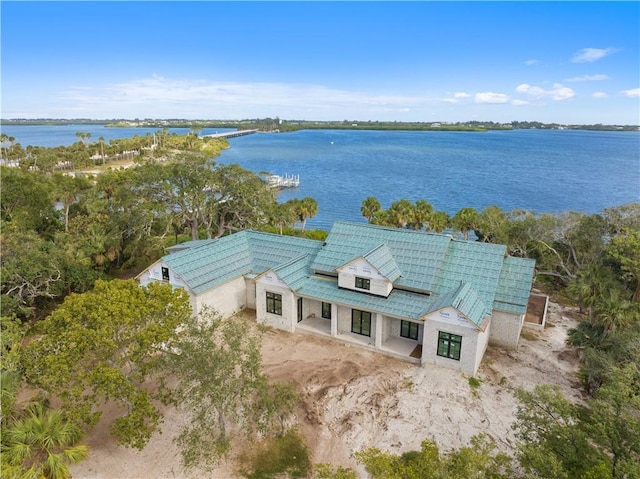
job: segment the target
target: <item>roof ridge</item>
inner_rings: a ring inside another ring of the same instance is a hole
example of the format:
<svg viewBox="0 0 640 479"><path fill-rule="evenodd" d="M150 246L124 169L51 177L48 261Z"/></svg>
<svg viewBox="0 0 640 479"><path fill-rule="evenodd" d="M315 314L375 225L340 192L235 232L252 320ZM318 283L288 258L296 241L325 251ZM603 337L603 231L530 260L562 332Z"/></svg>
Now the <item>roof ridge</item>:
<svg viewBox="0 0 640 479"><path fill-rule="evenodd" d="M277 233L272 233L263 231L259 231L251 229L246 229L233 234L244 233L246 232L248 236L262 236L274 238L286 238L291 239L302 242L322 243L322 241L309 238L287 235L281 235Z"/></svg>
<svg viewBox="0 0 640 479"><path fill-rule="evenodd" d="M452 235L427 231L402 228L399 228L391 226L376 225L368 223L360 223L345 221L335 221L332 228L337 225L355 226L356 227L390 231L391 232L399 232L411 234L436 236L447 237L453 240ZM459 240L462 241L471 241L469 240Z"/></svg>
<svg viewBox="0 0 640 479"><path fill-rule="evenodd" d="M276 272L292 265L298 262L302 259L307 258L311 255L303 253L283 263L277 265L271 268L274 272Z"/></svg>

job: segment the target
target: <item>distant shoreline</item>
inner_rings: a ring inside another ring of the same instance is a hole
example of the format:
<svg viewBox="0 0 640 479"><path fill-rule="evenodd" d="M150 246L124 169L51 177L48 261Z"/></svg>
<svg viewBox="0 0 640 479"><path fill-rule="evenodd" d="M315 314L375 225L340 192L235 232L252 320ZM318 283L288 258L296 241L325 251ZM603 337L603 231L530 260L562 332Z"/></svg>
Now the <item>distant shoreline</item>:
<svg viewBox="0 0 640 479"><path fill-rule="evenodd" d="M369 121L324 121L284 120L267 118L254 120L188 120L182 119L160 120L135 120L115 119L109 120L75 119L0 119L0 126L53 126L76 125L102 125L109 128L189 128L195 131L207 128L257 129L263 132L280 133L304 130L371 130L394 131L443 131L484 132L492 130L511 130L534 129L610 131L640 131L640 125L574 125L529 121L504 123L471 121L467 122L450 123L444 122L391 122Z"/></svg>

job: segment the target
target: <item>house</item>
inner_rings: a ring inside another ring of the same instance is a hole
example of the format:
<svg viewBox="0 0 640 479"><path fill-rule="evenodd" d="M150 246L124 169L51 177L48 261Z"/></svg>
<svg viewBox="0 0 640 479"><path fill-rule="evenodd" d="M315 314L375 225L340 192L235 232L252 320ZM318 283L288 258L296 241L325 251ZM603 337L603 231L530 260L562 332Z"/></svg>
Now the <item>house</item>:
<svg viewBox="0 0 640 479"><path fill-rule="evenodd" d="M325 242L247 230L217 239L188 242L169 248L169 253L139 275L139 282L164 281L188 291L195 313L210 305L225 317L245 308L255 309L258 322L293 333L297 331L312 332L395 356L417 364L434 364L475 375L488 344L516 348L523 324L531 288L535 261L507 256L506 246L455 239L447 235L353 223L339 222L334 224Z"/></svg>

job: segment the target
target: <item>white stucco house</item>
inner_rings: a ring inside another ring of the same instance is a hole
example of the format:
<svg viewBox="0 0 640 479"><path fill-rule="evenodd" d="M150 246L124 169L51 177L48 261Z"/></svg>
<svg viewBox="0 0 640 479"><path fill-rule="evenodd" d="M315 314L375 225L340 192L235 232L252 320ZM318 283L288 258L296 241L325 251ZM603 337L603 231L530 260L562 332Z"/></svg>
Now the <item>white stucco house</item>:
<svg viewBox="0 0 640 479"><path fill-rule="evenodd" d="M446 235L361 224L340 222L334 224L325 242L271 234L247 230L217 239L193 241L169 248L169 253L140 274L137 279L143 284L152 281L164 281L188 291L195 313L207 305L227 316L246 308L254 309L258 322L293 333L303 331L315 333L398 357L417 364L434 364L474 375L489 344L511 347L517 346L524 320L533 278L535 261L506 255L506 246L455 239Z"/></svg>

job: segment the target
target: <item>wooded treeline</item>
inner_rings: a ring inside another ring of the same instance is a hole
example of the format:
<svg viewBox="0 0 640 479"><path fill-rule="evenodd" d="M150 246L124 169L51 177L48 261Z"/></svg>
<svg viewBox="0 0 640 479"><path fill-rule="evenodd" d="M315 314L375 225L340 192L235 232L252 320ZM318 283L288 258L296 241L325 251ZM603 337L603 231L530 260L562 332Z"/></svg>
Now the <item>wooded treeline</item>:
<svg viewBox="0 0 640 479"><path fill-rule="evenodd" d="M230 437L237 432L289 438L285 424L296 397L291 385L270 384L260 371L259 339L236 320L224 321L211 311L192 319L186 295L164 284L140 287L133 281L114 280L138 272L164 254L164 247L189 239L213 238L248 228L303 235L306 220L317 213L317 202L309 197L280 204L262 176L235 165L218 165L210 157L225 144L207 142L194 135L166 135L153 147L138 146L135 168L106 170L95 176L61 174L53 166L85 148L82 141L55 154L56 160L46 161L47 151L22 158L19 168L0 167L3 187L0 191L2 335L2 461L6 477L65 477L66 464L83 460L88 451L76 442L100 418L100 404L111 399L121 405L124 414L111 425L111 433L122 444L142 448L162 419L156 402L179 405L193 421L179 438L184 465L213 465L230 448ZM471 447L444 454L426 440L422 450L400 456L367 449L356 456L373 477L457 477L640 478L640 203L609 208L599 214L537 214L531 211L463 208L451 217L424 200L397 200L386 210L371 196L363 200L361 213L371 224L447 233L477 240L505 244L509 254L536 259L536 285L563 301L576 301L582 313L580 325L570 333L569 343L578 350L584 363L579 373L585 393L585 405L570 404L553 386L518 392L521 403L514 426L519 440L515 458L496 453L489 438L477 438ZM16 405L16 393L25 383L41 392L32 405ZM317 466L316 477L351 477L351 471ZM142 384L157 377L172 377L176 388L161 382L157 391L148 391ZM61 410L47 408L51 399L60 402ZM313 238L323 239L327 232L310 232Z"/></svg>

